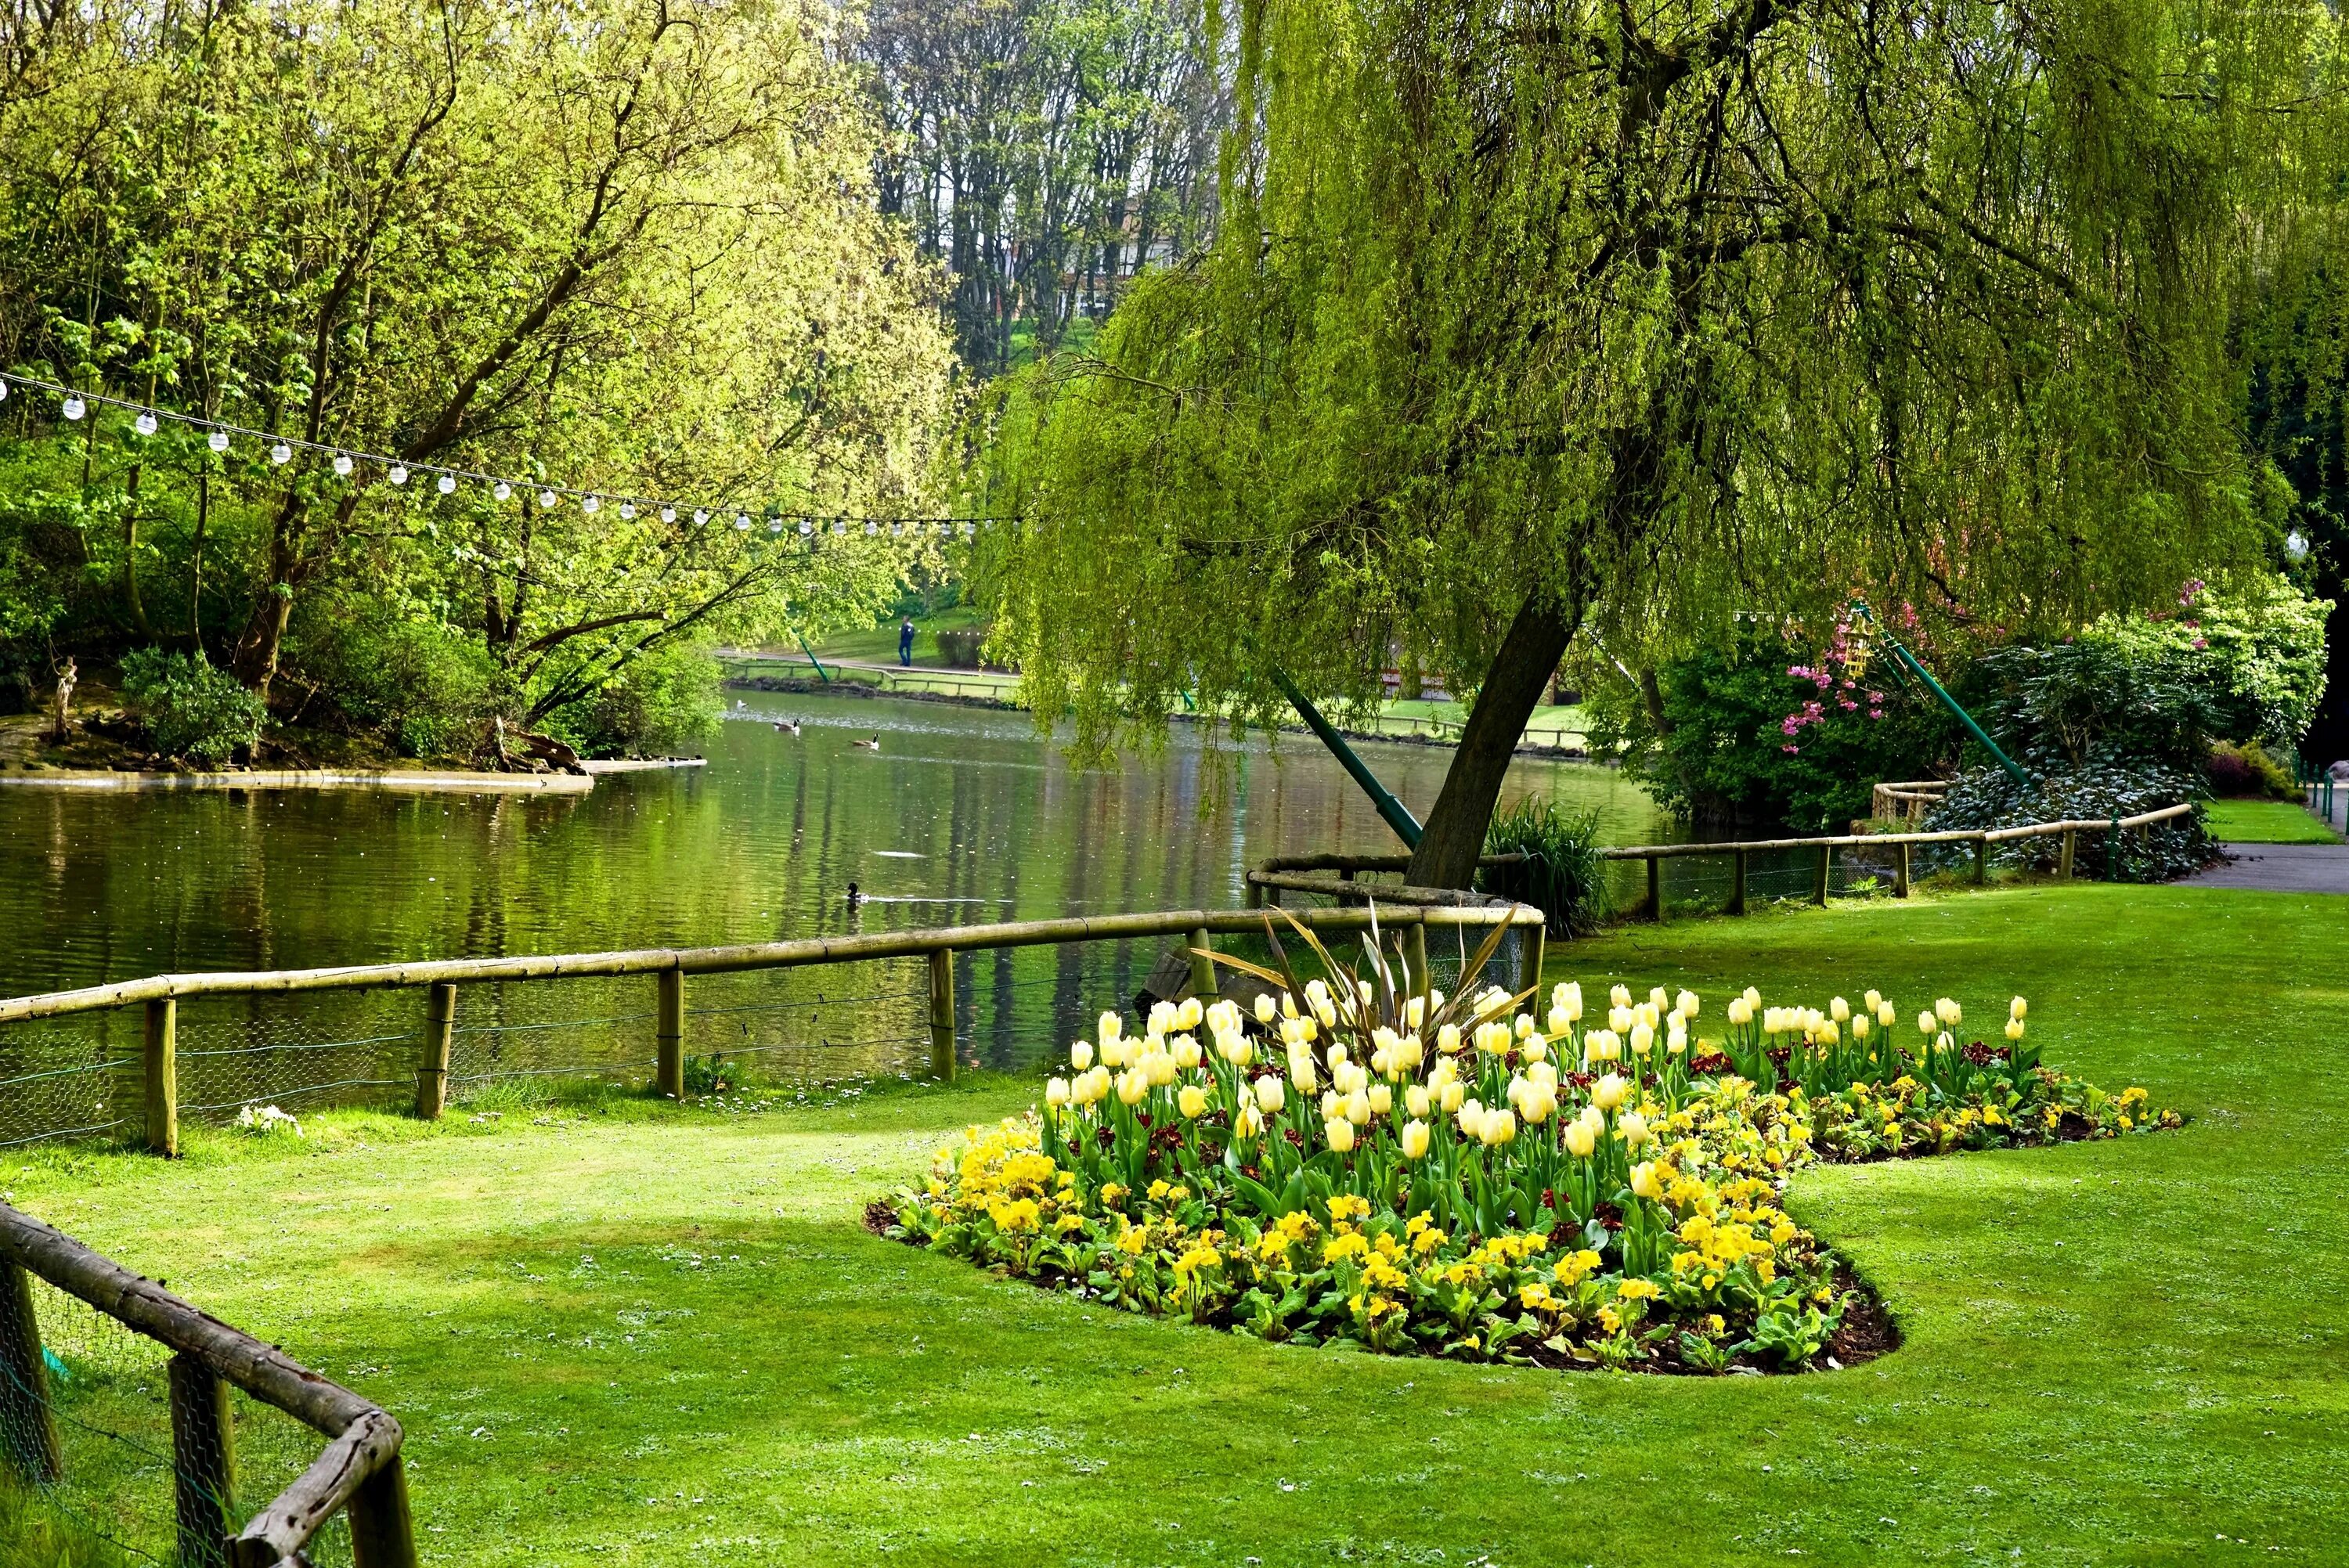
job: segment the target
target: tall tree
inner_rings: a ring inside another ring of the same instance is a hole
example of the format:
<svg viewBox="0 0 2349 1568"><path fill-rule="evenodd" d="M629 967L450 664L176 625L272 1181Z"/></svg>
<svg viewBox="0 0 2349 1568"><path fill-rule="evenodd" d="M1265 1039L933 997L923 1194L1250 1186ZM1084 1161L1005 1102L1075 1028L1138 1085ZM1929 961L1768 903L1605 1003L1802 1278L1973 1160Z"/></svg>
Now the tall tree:
<svg viewBox="0 0 2349 1568"><path fill-rule="evenodd" d="M1819 613L1859 592L1899 614L2047 626L2170 595L2186 569L2246 560L2268 547L2272 522L2247 500L2226 309L2276 185L2269 173L2306 118L2332 113L2331 16L2322 9L2072 0L2027 6L1973 0L1242 0L1241 123L1226 155L1221 233L1209 254L1144 278L1092 353L1043 364L1006 389L985 482L1030 523L999 545L1000 635L1021 661L1040 713L1073 706L1084 745L1153 729L1182 697L1256 722L1279 713L1278 669L1318 694L1367 705L1397 645L1475 696L1464 738L1409 870L1414 883L1465 886L1516 739L1571 637L1588 631L1619 653L1722 634L1734 614Z"/></svg>

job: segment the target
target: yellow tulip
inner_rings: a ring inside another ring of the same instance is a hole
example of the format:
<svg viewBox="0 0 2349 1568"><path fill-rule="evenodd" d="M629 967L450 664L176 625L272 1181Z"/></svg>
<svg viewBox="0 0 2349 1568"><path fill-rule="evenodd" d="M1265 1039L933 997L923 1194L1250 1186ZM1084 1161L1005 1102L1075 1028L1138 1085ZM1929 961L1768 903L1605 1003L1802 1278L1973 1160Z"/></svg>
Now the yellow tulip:
<svg viewBox="0 0 2349 1568"><path fill-rule="evenodd" d="M1243 1139L1257 1137L1262 1131L1263 1120L1254 1106L1244 1102L1240 1107L1234 1121L1235 1135Z"/></svg>
<svg viewBox="0 0 2349 1568"><path fill-rule="evenodd" d="M1429 1090L1425 1086L1415 1084L1407 1087L1405 1093L1406 1112L1413 1118L1425 1118L1429 1113L1432 1101Z"/></svg>
<svg viewBox="0 0 2349 1568"><path fill-rule="evenodd" d="M2011 1017L2005 1026L2005 1036L2011 1041L2019 1041L2023 1037L2025 1031L2024 1021L2019 1017Z"/></svg>
<svg viewBox="0 0 2349 1568"><path fill-rule="evenodd" d="M1401 1143L1405 1157L1414 1161L1423 1158L1427 1152L1430 1142L1430 1129L1424 1121L1413 1119L1407 1122L1402 1131Z"/></svg>
<svg viewBox="0 0 2349 1568"><path fill-rule="evenodd" d="M1285 1088L1281 1079L1274 1075L1256 1079L1254 1086L1254 1096L1257 1106L1265 1116L1278 1115L1285 1107Z"/></svg>
<svg viewBox="0 0 2349 1568"><path fill-rule="evenodd" d="M1382 1082L1371 1086L1367 1092L1368 1105L1371 1114L1382 1117L1388 1115L1392 1109L1393 1097L1392 1088L1387 1084Z"/></svg>
<svg viewBox="0 0 2349 1568"><path fill-rule="evenodd" d="M1939 1025L1934 1014L1929 1011L1919 1013L1917 1021L1920 1033L1929 1037L1932 1036L1938 1032Z"/></svg>
<svg viewBox="0 0 2349 1568"><path fill-rule="evenodd" d="M1116 1081L1116 1091L1122 1103L1130 1107L1138 1104L1146 1096L1149 1087L1147 1075L1139 1069L1130 1069L1120 1074Z"/></svg>
<svg viewBox="0 0 2349 1568"><path fill-rule="evenodd" d="M1329 1119L1325 1124L1325 1138L1330 1149L1340 1153L1350 1152L1354 1146L1355 1131L1351 1123L1340 1118Z"/></svg>
<svg viewBox="0 0 2349 1568"><path fill-rule="evenodd" d="M1679 992L1675 999L1675 1009L1685 1017L1692 1018L1699 1015L1701 1008L1700 998L1692 991L1684 989Z"/></svg>
<svg viewBox="0 0 2349 1568"><path fill-rule="evenodd" d="M1119 1037L1123 1032L1122 1017L1116 1012L1102 1012L1098 1018L1098 1034L1104 1043Z"/></svg>
<svg viewBox="0 0 2349 1568"><path fill-rule="evenodd" d="M1195 1029L1201 1022L1204 1007L1196 995L1184 999L1177 1012L1175 1027L1187 1030Z"/></svg>
<svg viewBox="0 0 2349 1568"><path fill-rule="evenodd" d="M1838 995L1832 998L1828 1012L1829 1017L1839 1024L1850 1020L1851 1011L1848 1002L1843 997Z"/></svg>
<svg viewBox="0 0 2349 1568"><path fill-rule="evenodd" d="M1088 1042L1081 1039L1072 1043L1071 1049L1071 1062L1073 1071L1081 1072L1089 1068L1092 1064L1094 1053L1092 1046Z"/></svg>
<svg viewBox="0 0 2349 1568"><path fill-rule="evenodd" d="M1440 1027L1437 1034L1437 1043L1439 1050L1447 1056L1457 1054L1463 1047L1463 1035L1457 1025L1447 1022Z"/></svg>
<svg viewBox="0 0 2349 1568"><path fill-rule="evenodd" d="M1636 1150L1651 1136L1646 1119L1637 1110L1624 1112L1619 1120L1619 1129L1628 1148Z"/></svg>
<svg viewBox="0 0 2349 1568"><path fill-rule="evenodd" d="M1045 1102L1048 1107L1056 1110L1066 1107L1070 1101L1070 1086L1067 1080L1055 1076L1048 1080L1045 1092Z"/></svg>
<svg viewBox="0 0 2349 1568"><path fill-rule="evenodd" d="M1202 1049L1195 1037L1186 1034L1176 1037L1172 1042L1172 1057L1176 1066L1185 1070L1194 1070L1199 1067L1203 1058Z"/></svg>
<svg viewBox="0 0 2349 1568"><path fill-rule="evenodd" d="M1371 1109L1369 1096L1358 1088L1347 1096L1344 1109L1345 1119L1357 1127L1366 1126L1371 1119Z"/></svg>
<svg viewBox="0 0 2349 1568"><path fill-rule="evenodd" d="M1611 987L1609 995L1610 1006L1618 1007L1627 1007L1630 1005L1631 997L1628 985L1618 984Z"/></svg>
<svg viewBox="0 0 2349 1568"><path fill-rule="evenodd" d="M1461 1109L1466 1087L1456 1079L1446 1084L1442 1091L1439 1109L1445 1114L1453 1114Z"/></svg>
<svg viewBox="0 0 2349 1568"><path fill-rule="evenodd" d="M2024 997L2018 995L2012 999L2010 1006L2010 1018L2015 1020L2023 1020L2027 1015L2027 1002Z"/></svg>
<svg viewBox="0 0 2349 1568"><path fill-rule="evenodd" d="M1896 1005L1888 999L1879 1003L1877 1009L1877 1017L1878 1026L1889 1028L1894 1026L1897 1021L1898 1014Z"/></svg>
<svg viewBox="0 0 2349 1568"><path fill-rule="evenodd" d="M1651 1201L1661 1201L1663 1196L1663 1187L1659 1180L1653 1161L1642 1161L1631 1169L1630 1175L1630 1187L1635 1196Z"/></svg>
<svg viewBox="0 0 2349 1568"><path fill-rule="evenodd" d="M1185 1085L1178 1091L1177 1103L1182 1115L1187 1119L1196 1119L1206 1112L1208 1103L1208 1097L1204 1088L1196 1085Z"/></svg>
<svg viewBox="0 0 2349 1568"><path fill-rule="evenodd" d="M1591 1103L1603 1111L1613 1111L1622 1105L1630 1087L1625 1079L1610 1071L1599 1078L1591 1088Z"/></svg>
<svg viewBox="0 0 2349 1568"><path fill-rule="evenodd" d="M1260 1025L1270 1026L1278 1013L1278 1006L1269 993L1258 993L1254 1005L1254 1015Z"/></svg>
<svg viewBox="0 0 2349 1568"><path fill-rule="evenodd" d="M1596 1149L1596 1133L1587 1121L1578 1119L1566 1124L1563 1130L1563 1139L1568 1152L1578 1158L1588 1159Z"/></svg>
<svg viewBox="0 0 2349 1568"><path fill-rule="evenodd" d="M1872 1014L1878 1010L1884 999L1878 991L1872 988L1864 995L1864 1005L1867 1010Z"/></svg>

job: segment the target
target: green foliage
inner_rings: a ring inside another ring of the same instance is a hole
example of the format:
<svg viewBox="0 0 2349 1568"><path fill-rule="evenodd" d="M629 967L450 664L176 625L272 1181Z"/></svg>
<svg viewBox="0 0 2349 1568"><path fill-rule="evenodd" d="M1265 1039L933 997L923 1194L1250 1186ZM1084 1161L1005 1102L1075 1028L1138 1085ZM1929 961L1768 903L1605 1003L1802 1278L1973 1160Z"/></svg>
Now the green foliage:
<svg viewBox="0 0 2349 1568"><path fill-rule="evenodd" d="M22 1491L12 1477L0 1470L0 1568L126 1568L131 1559L62 1511L46 1505L40 1498Z"/></svg>
<svg viewBox="0 0 2349 1568"><path fill-rule="evenodd" d="M628 662L597 691L548 716L550 730L589 756L671 754L709 738L720 721L720 670L705 645L673 645Z"/></svg>
<svg viewBox="0 0 2349 1568"><path fill-rule="evenodd" d="M218 764L257 743L266 712L261 700L229 674L208 664L201 656L144 648L128 655L122 661L122 691L145 721L158 753L205 764Z"/></svg>
<svg viewBox="0 0 2349 1568"><path fill-rule="evenodd" d="M1595 811L1566 812L1546 799L1526 798L1496 815L1487 830L1485 854L1522 853L1528 859L1514 865L1485 868L1479 874L1480 886L1489 893L1526 903L1542 910L1552 940L1595 931L1607 911L1602 863L1597 853L1598 818Z"/></svg>
<svg viewBox="0 0 2349 1568"><path fill-rule="evenodd" d="M326 691L349 727L377 737L406 756L474 760L489 748L492 723L509 682L494 656L478 636L367 593L324 594L297 623L287 651L290 666Z"/></svg>
<svg viewBox="0 0 2349 1568"><path fill-rule="evenodd" d="M2018 785L2002 769L1989 765L1961 774L1924 823L1929 830L1971 830L2056 820L2112 820L2194 799L2204 792L2204 779L2199 769L2181 769L2141 757L2127 760L2098 761L2034 772L2030 785ZM2123 882L2163 882L2203 869L2218 858L2219 851L2199 810L2189 816L2121 833L2116 840L2091 832L2079 835L2074 870L2076 876ZM2060 841L2049 837L2020 840L1996 846L1998 859L2044 871L2057 864Z"/></svg>
<svg viewBox="0 0 2349 1568"><path fill-rule="evenodd" d="M191 632L255 689L267 689L314 597L376 596L391 613L473 638L499 670L497 700L525 724L596 696L621 665L675 645L868 621L911 565L940 557L936 542L704 527L619 504L628 495L720 496L745 513L914 510L949 404L950 346L932 307L938 278L874 204L870 170L878 142L833 9L802 0L721 0L685 18L614 0L555 13L503 1L455 9L298 3L288 8L151 18L102 5L42 34L38 90L0 100L0 363L135 400L406 459L420 480L398 487L378 463L340 477L308 454L278 467L249 438L219 454L174 424L141 437L121 409L64 424L54 398L19 393L0 416L0 628L21 668L43 637L85 652ZM502 503L471 480L442 496L424 466L533 476L605 494L593 515L570 498L543 508L528 484ZM349 691L352 721L423 750L459 743L366 682ZM437 652L407 646L394 659L469 685ZM342 693L301 697L327 714ZM341 676L364 660L321 657Z"/></svg>
<svg viewBox="0 0 2349 1568"><path fill-rule="evenodd" d="M1955 724L1938 701L1907 685L1895 685L1881 665L1860 678L1788 633L1747 622L1723 645L1706 645L1659 664L1654 672L1656 703L1604 660L1588 661L1584 674L1593 746L1620 757L1627 770L1674 813L1701 821L1837 832L1869 814L1873 786L1879 781L1930 777L1954 750Z"/></svg>

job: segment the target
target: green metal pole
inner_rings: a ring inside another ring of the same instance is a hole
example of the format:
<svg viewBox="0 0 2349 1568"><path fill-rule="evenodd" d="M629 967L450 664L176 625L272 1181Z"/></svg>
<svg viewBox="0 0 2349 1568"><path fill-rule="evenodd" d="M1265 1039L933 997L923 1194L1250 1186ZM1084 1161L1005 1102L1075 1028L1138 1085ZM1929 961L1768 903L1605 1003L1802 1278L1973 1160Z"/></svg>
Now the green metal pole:
<svg viewBox="0 0 2349 1568"><path fill-rule="evenodd" d="M1409 848L1416 850L1423 837L1423 828L1399 799L1392 795L1284 671L1275 666L1271 673L1279 691L1370 798L1382 818Z"/></svg>
<svg viewBox="0 0 2349 1568"><path fill-rule="evenodd" d="M805 641L803 634L794 632L794 637L818 675L825 684L830 684L832 678Z"/></svg>
<svg viewBox="0 0 2349 1568"><path fill-rule="evenodd" d="M2024 770L2003 752L1971 715L1899 641L1887 632L1863 602L1855 602L1854 609L1878 625L1879 634L1899 661L1954 715L1970 736L1988 752L2019 786L2029 787L2031 781Z"/></svg>

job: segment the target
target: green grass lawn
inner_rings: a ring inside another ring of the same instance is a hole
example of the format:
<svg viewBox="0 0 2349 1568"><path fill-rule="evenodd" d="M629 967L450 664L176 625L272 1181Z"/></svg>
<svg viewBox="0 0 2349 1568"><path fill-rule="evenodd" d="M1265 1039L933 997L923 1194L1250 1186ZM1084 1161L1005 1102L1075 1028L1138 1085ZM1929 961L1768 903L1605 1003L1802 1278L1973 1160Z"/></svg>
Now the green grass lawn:
<svg viewBox="0 0 2349 1568"><path fill-rule="evenodd" d="M2265 843L2338 843L2341 838L2297 802L2229 799L2209 802L2206 810L2208 826L2214 836L2227 841Z"/></svg>
<svg viewBox="0 0 2349 1568"><path fill-rule="evenodd" d="M2315 896L2078 884L1640 927L1553 951L1549 977L1695 986L1714 1026L1728 990L1750 981L1788 1002L1882 987L1908 1010L1954 994L1981 1019L2019 991L2049 1059L2114 1088L2139 1082L2194 1119L2184 1131L2090 1145L1811 1171L1793 1189L1796 1216L1841 1247L1895 1311L1907 1343L1877 1362L1819 1376L1702 1379L1524 1371L1289 1348L1119 1315L871 1237L859 1223L864 1202L919 1170L941 1136L1026 1105L1033 1088L999 1078L749 1118L646 1108L433 1128L346 1114L297 1149L199 1139L188 1161L13 1151L0 1176L20 1203L385 1404L403 1420L428 1563L584 1563L1576 1564L2339 1563L2349 1525L2349 1337L2341 1305L2349 1274L2349 957L2338 939L2344 903Z"/></svg>
<svg viewBox="0 0 2349 1568"><path fill-rule="evenodd" d="M895 664L898 655L899 624L895 618L868 629L833 634L814 648L819 657ZM914 655L916 665L942 665L936 638L938 632L972 629L984 624L984 618L974 605L957 605L917 619ZM795 643L776 644L776 651L792 654L800 652Z"/></svg>

